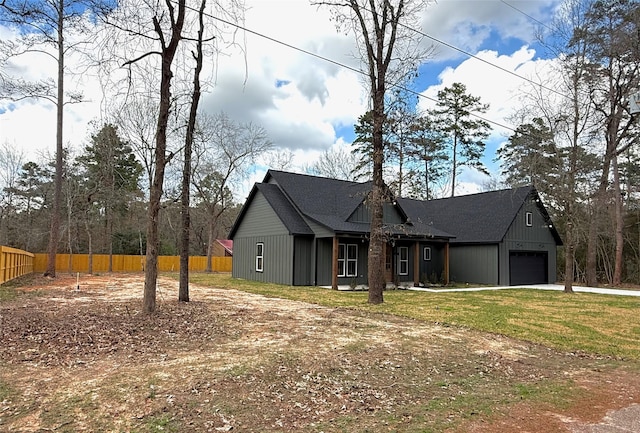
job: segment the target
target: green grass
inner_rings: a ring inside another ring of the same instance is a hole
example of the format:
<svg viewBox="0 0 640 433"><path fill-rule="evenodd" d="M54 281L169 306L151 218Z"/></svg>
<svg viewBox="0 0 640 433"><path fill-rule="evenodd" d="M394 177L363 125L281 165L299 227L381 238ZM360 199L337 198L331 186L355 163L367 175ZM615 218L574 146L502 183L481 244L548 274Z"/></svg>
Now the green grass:
<svg viewBox="0 0 640 433"><path fill-rule="evenodd" d="M640 298L582 293L566 294L561 292L525 289L516 289L493 291L434 293L413 291L385 291L383 304L375 306L367 304L367 291L341 292L315 287L294 287L234 279L228 274L191 274L191 281L197 284L226 289L235 289L266 296L307 302L325 306L354 309L400 316L427 322L470 328L503 335L552 347L563 351L580 352L639 360L640 356L640 329L637 325L637 317L640 312Z"/></svg>
<svg viewBox="0 0 640 433"><path fill-rule="evenodd" d="M42 293L38 291L33 291L25 292L22 288L30 283L30 281L34 278L34 274L28 274L23 276L6 282L0 285L0 302L15 300L17 298L23 296L38 296Z"/></svg>

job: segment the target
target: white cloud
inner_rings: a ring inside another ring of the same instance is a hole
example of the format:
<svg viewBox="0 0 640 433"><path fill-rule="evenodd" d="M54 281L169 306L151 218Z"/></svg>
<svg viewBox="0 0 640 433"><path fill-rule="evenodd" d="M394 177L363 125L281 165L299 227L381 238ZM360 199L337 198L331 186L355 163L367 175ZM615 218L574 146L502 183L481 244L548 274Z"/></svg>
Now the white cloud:
<svg viewBox="0 0 640 433"><path fill-rule="evenodd" d="M509 0L505 2L485 0L452 0L438 2L425 10L422 27L425 33L448 44L467 52L476 53L491 36L501 39L514 38L523 41L531 41L535 38L536 28L540 25L534 20L549 21L545 16L549 14L549 8L558 1L554 0L522 1ZM464 55L459 51L436 43L439 52L438 59L459 58Z"/></svg>
<svg viewBox="0 0 640 433"><path fill-rule="evenodd" d="M263 126L276 146L294 150L295 164L310 163L331 146L344 145L337 131L341 127L353 125L367 109L367 90L358 74L335 63L358 68L352 36L338 34L327 10L310 5L306 0L250 0L244 27L268 37L238 33L239 40L246 40L245 53L231 48L214 59L216 74L207 77L212 86L201 102L201 110L213 113L223 111L236 121L250 121ZM424 13L423 32L475 53L478 47L487 45L488 38L518 38L523 40L522 48L513 53L499 54L495 51L482 51L477 56L508 69L525 72L535 61L535 52L525 44L531 40L534 27L526 16L500 2L475 0L445 0L432 5ZM469 91L492 105L486 118L503 123L516 103L513 92L523 81L473 59L465 59L455 67L442 71L439 77L440 85L425 89L424 94L434 98L438 89L457 81L465 83ZM14 143L27 149L47 150L52 153L55 148L55 109L51 104L24 100L10 109L8 103L0 106L0 141ZM65 143L77 147L84 143L89 133L88 122L100 118L102 97L97 81L85 75L81 83L78 78L69 81L69 89L81 88L91 102L67 106L65 120ZM20 71L26 71L25 79L56 75L54 63L34 57L21 59L15 66ZM557 0L541 0L533 2L515 2L518 8L542 20L540 12ZM290 46L313 52L337 63L328 62L295 49ZM459 52L451 53L441 50L440 57L461 57ZM7 29L0 27L0 37L7 37ZM73 70L78 64L71 58L68 67Z"/></svg>

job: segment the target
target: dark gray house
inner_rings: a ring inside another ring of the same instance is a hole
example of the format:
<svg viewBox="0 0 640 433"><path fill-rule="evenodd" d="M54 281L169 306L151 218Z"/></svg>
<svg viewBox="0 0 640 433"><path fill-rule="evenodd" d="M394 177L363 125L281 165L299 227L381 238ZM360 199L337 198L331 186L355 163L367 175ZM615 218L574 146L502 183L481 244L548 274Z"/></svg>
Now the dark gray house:
<svg viewBox="0 0 640 433"><path fill-rule="evenodd" d="M522 188L429 201L422 201L398 198L387 204L384 211L384 229L387 240L385 251L385 270L388 283L414 285L431 280L507 285L548 282L555 282L556 257L555 251L561 240L534 188ZM229 235L234 242L233 277L281 284L333 286L344 285L367 285L367 261L370 214L366 201L371 188L371 183L359 183L270 170L263 181L254 186Z"/></svg>

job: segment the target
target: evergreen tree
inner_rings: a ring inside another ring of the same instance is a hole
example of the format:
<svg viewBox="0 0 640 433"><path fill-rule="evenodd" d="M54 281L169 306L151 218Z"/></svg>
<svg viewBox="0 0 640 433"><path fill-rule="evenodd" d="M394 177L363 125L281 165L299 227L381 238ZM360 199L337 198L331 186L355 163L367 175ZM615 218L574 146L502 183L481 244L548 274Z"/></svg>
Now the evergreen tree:
<svg viewBox="0 0 640 433"><path fill-rule="evenodd" d="M497 151L497 159L499 159L505 181L509 186L520 186L533 183L539 190L549 190L545 185L549 182L549 175L554 163L550 158L552 151L554 137L552 132L541 118L533 118L532 122L518 126L505 145Z"/></svg>
<svg viewBox="0 0 640 433"><path fill-rule="evenodd" d="M435 118L437 130L447 137L450 149L451 173L451 197L455 195L456 180L462 166L477 169L483 173L489 174L481 160L485 147L484 141L489 135L489 124L485 121L475 117L474 113L486 113L489 108L488 104L482 104L480 98L466 93L466 85L459 83L454 83L451 87L447 87L438 92L436 108L429 112Z"/></svg>
<svg viewBox="0 0 640 433"><path fill-rule="evenodd" d="M77 159L86 172L86 187L87 201L100 209L100 213L104 215L108 251L111 256L113 249L113 229L114 215L125 213L132 197L140 194L139 183L143 169L133 153L131 146L120 138L116 126L106 123L96 134L91 137L91 143L85 147L83 155Z"/></svg>
<svg viewBox="0 0 640 433"><path fill-rule="evenodd" d="M415 119L411 126L411 133L408 139L408 147L407 151L409 156L416 164L413 166L412 171L409 175L411 191L410 195L417 198L426 199L430 199L434 198L433 186L442 180L446 171L446 164L449 158L446 152L446 137L434 125L434 120L428 113Z"/></svg>

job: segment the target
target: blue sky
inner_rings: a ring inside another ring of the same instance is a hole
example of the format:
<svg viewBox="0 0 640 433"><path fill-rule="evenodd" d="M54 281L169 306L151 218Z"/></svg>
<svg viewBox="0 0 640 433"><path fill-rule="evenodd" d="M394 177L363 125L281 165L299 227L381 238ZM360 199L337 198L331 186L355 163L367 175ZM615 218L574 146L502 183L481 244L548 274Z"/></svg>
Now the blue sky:
<svg viewBox="0 0 640 433"><path fill-rule="evenodd" d="M210 65L209 79L214 85L201 103L201 109L212 113L224 111L233 119L264 125L274 145L294 153L294 170L313 162L323 151L333 148L348 148L353 137L352 126L367 109L367 95L361 79L354 72L249 33L245 45L246 55L231 50L216 60L215 69ZM426 9L422 18L422 32L507 69L527 75L545 54L536 44L535 37L536 20L548 23L558 0L505 0L525 13L518 12L500 0L441 0ZM249 7L244 25L253 31L352 67L359 67L354 55L354 45L352 36L337 33L327 11L310 5L306 0L246 0ZM438 90L455 82L464 82L469 92L492 106L487 118L500 124L508 124L506 117L516 104L513 93L523 81L449 48L436 44L436 55L421 67L415 89L433 98ZM0 103L0 142L24 149L32 160L55 149L55 111L49 103L25 101L12 105ZM64 143L77 149L85 144L89 133L88 122L99 121L105 113L100 103L109 98L108 89L104 90L87 75L84 79L69 78L67 89L82 89L88 102L67 107ZM32 54L13 62L14 71L31 78L56 75L53 63ZM495 171L495 150L509 132L497 127L485 154L485 163ZM475 173L465 173L463 180L467 185L464 191L475 192L482 178ZM247 187L264 176L264 172L258 169L255 176L247 181ZM11 37L10 31L0 27L0 37ZM33 118L38 119L38 128L32 128ZM70 59L68 68L73 68L76 60ZM265 168L267 159L258 164Z"/></svg>

